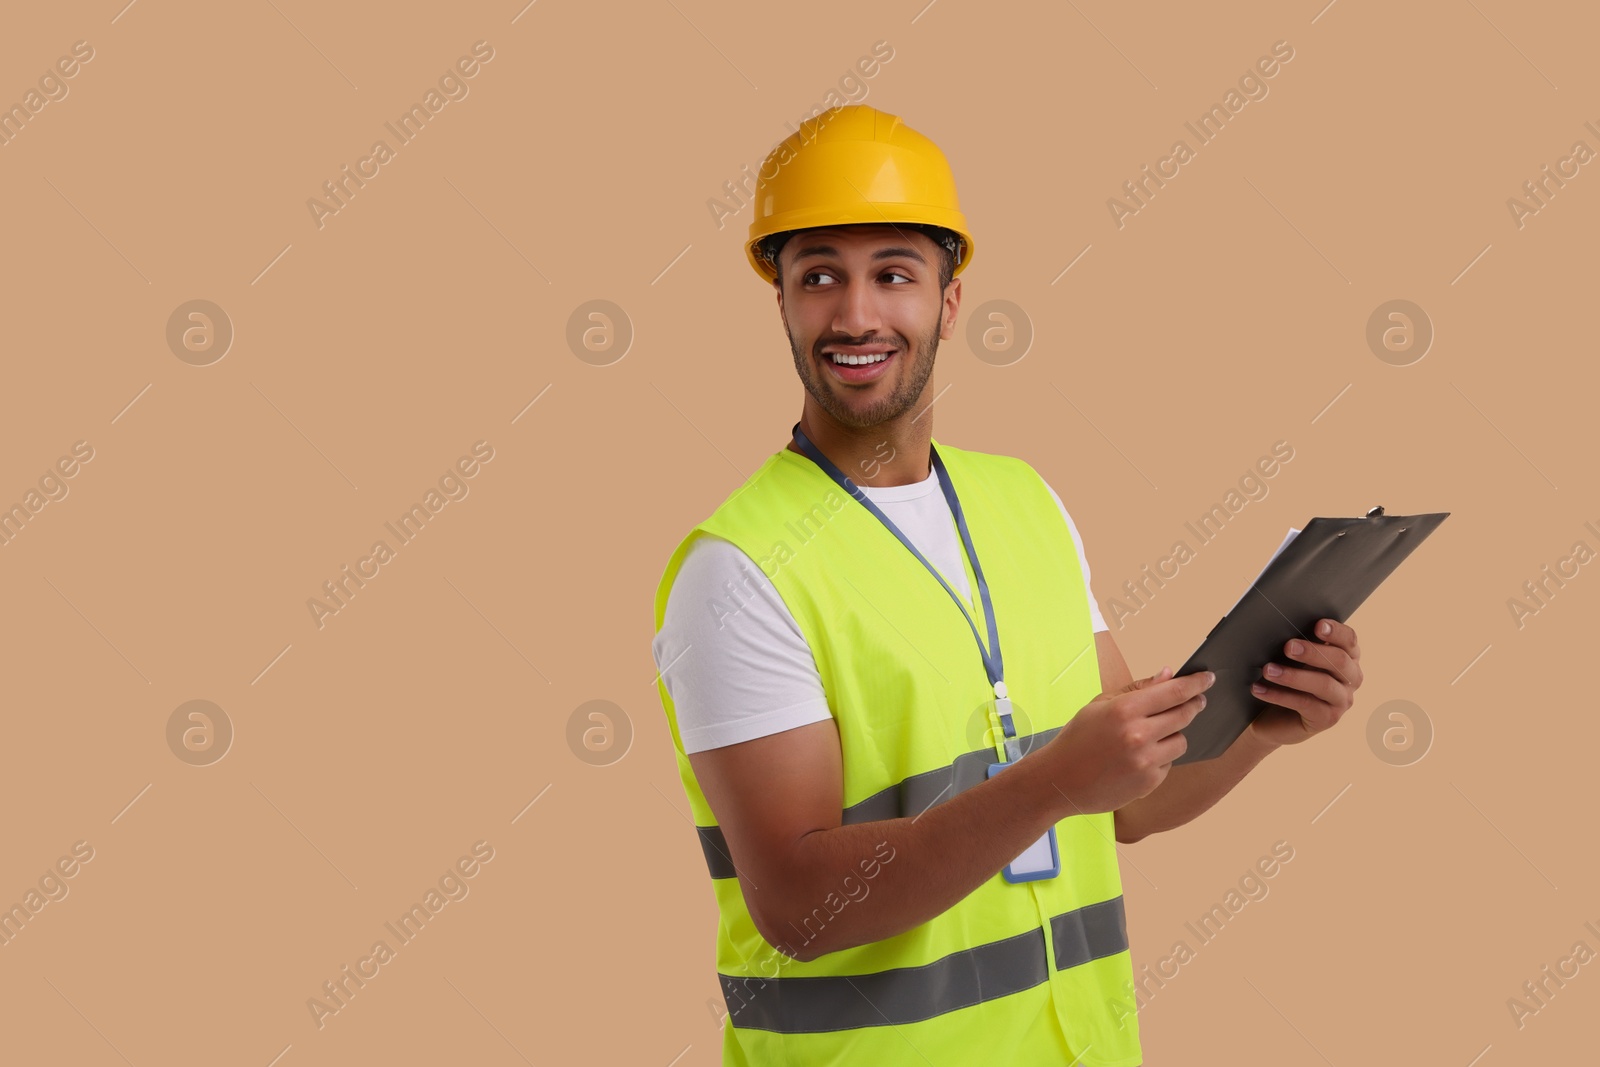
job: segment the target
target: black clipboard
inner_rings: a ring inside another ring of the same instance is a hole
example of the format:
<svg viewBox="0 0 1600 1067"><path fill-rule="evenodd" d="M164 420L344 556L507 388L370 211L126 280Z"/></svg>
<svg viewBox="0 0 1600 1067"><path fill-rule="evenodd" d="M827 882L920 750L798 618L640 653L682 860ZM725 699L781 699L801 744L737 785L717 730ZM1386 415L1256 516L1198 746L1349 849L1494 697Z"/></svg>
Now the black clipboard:
<svg viewBox="0 0 1600 1067"><path fill-rule="evenodd" d="M1381 506L1357 518L1315 517L1279 551L1236 604L1216 625L1176 674L1215 671L1217 679L1206 692L1207 704L1184 731L1189 746L1173 765L1204 761L1222 755L1265 708L1274 707L1251 694L1250 685L1261 677L1260 668L1271 661L1287 662L1281 649L1293 637L1316 641L1311 631L1317 620L1330 617L1344 623L1367 598L1451 513L1446 512L1403 516L1385 515Z"/></svg>

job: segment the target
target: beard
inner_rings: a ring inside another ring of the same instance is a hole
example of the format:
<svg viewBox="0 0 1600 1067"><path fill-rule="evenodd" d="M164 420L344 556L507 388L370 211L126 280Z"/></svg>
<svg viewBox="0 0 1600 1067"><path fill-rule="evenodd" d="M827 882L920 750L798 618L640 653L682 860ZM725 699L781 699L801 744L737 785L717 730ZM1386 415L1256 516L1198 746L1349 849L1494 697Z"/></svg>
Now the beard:
<svg viewBox="0 0 1600 1067"><path fill-rule="evenodd" d="M785 324L797 372L807 392L825 412L841 424L852 429L868 429L901 416L918 402L933 371L940 335L943 304L930 329L910 346L899 335L876 336L862 340L834 336L817 340L813 352L805 351ZM895 370L895 384L888 395L877 398L864 407L847 403L842 394L856 391L856 387L841 385L816 366L821 360L820 350L828 344L890 344L908 365Z"/></svg>

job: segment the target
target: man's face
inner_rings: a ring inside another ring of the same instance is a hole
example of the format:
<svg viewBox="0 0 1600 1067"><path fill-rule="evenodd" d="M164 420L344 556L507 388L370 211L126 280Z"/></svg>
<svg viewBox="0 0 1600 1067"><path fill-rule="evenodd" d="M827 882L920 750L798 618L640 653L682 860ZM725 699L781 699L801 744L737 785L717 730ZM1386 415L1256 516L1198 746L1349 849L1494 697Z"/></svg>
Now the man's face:
<svg viewBox="0 0 1600 1067"><path fill-rule="evenodd" d="M952 337L960 295L959 277L941 294L939 287L940 246L921 232L889 225L852 225L806 230L788 239L779 254L780 283L777 296L797 371L810 397L840 424L857 429L875 426L904 414L919 402L932 373L939 339ZM836 362L834 352L859 357L887 353L887 359L853 365Z"/></svg>

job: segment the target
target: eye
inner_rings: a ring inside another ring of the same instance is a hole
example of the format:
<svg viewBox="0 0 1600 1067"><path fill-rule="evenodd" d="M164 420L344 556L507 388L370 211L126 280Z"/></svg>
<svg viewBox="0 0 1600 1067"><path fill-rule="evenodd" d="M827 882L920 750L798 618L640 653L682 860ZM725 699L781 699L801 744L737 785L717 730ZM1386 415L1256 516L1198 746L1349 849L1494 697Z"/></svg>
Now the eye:
<svg viewBox="0 0 1600 1067"><path fill-rule="evenodd" d="M821 277L830 279L834 276L825 271L815 271L807 272L802 278L802 284L809 285L816 284L811 279Z"/></svg>
<svg viewBox="0 0 1600 1067"><path fill-rule="evenodd" d="M886 277L897 276L905 279L907 283L915 281L912 277L902 271L891 269L883 273L882 277Z"/></svg>

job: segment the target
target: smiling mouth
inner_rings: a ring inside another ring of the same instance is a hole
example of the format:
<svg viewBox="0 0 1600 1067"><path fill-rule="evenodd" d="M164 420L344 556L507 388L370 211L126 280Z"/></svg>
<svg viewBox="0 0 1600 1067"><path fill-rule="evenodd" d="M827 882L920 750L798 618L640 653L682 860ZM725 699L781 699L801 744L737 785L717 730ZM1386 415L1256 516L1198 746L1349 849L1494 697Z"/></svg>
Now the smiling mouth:
<svg viewBox="0 0 1600 1067"><path fill-rule="evenodd" d="M866 366L885 361L894 353L893 349L882 348L864 351L852 349L825 351L822 357L836 366Z"/></svg>
<svg viewBox="0 0 1600 1067"><path fill-rule="evenodd" d="M883 344L863 345L829 346L822 351L820 358L830 369L833 376L841 382L852 384L872 382L887 374L887 368L899 354L899 349Z"/></svg>

